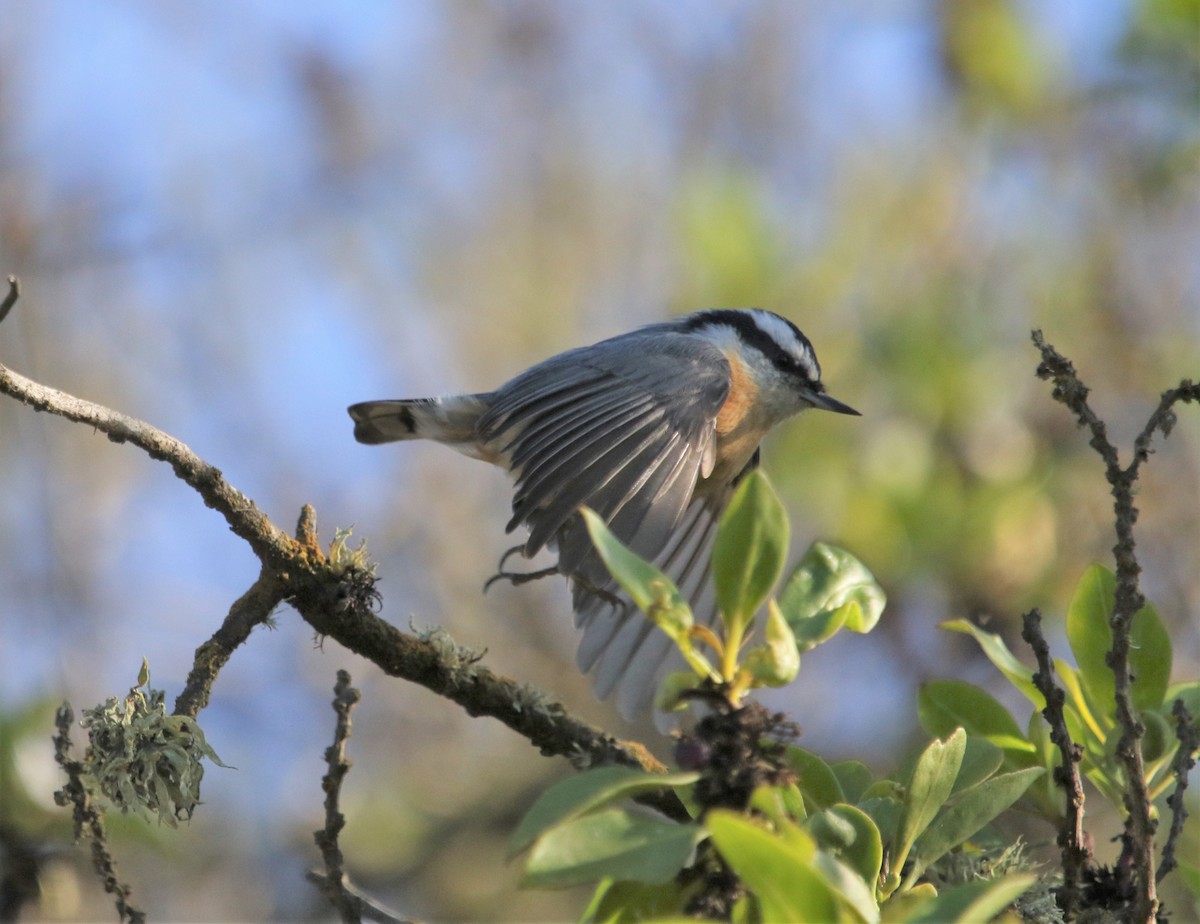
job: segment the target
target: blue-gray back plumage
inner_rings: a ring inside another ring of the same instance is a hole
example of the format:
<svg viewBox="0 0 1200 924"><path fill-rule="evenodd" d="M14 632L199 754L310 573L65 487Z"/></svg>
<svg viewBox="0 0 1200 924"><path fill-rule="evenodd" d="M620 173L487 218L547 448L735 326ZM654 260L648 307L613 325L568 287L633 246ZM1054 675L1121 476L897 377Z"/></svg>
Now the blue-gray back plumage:
<svg viewBox="0 0 1200 924"><path fill-rule="evenodd" d="M574 580L572 592L577 625L584 630L577 659L583 671L593 670L597 694L604 698L622 681L617 705L629 716L652 701L662 664L670 653L671 641L630 603L595 552L577 511L584 504L605 519L613 533L637 555L654 562L678 584L701 622L711 623L717 614L708 571L714 529L730 493L728 489L706 494L696 488L713 469L716 449L715 421L731 385L731 369L722 352L711 343L656 325L551 358L520 375L485 398L488 408L477 422L477 438L508 463L516 481L510 530L522 524L530 530L524 553L531 556L549 543L559 554L558 571Z"/></svg>
<svg viewBox="0 0 1200 924"><path fill-rule="evenodd" d="M714 343L681 331L676 324L659 324L555 356L527 370L493 392L449 398L363 403L350 408L360 441L374 442L429 437L508 468L516 481L509 532L522 525L530 532L522 550L528 557L547 547L558 552L557 570L571 579L576 624L584 630L577 657L582 669L592 671L597 694L606 698L619 684L618 705L627 717L650 704L672 650L672 642L636 609L613 580L594 549L578 511L584 505L596 511L625 545L669 575L692 605L698 621L711 624L717 616L709 562L716 525L733 489L729 484L705 483L716 463L716 421L732 386L730 362Z"/></svg>

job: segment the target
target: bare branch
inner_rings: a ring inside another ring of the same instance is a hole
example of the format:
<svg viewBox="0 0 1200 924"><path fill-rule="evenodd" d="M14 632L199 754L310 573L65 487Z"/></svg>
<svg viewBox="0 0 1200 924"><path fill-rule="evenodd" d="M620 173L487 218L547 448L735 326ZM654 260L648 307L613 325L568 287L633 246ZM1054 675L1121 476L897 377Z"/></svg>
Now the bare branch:
<svg viewBox="0 0 1200 924"><path fill-rule="evenodd" d="M65 702L56 713L57 734L54 738L55 758L67 776L67 783L54 794L55 802L60 806L72 806L76 841L86 836L91 838L91 852L94 869L103 883L106 892L112 894L121 921L128 921L132 924L144 924L146 915L130 902L131 888L119 879L115 863L108 848L103 812L94 804L91 793L84 781L84 765L68 756L71 748L70 729L74 721L74 713L69 704Z"/></svg>
<svg viewBox="0 0 1200 924"><path fill-rule="evenodd" d="M1132 621L1145 602L1139 586L1140 565L1136 557L1134 529L1138 513L1133 497L1141 463L1148 460L1152 438L1158 430L1167 436L1176 421L1172 408L1178 402L1200 401L1200 388L1188 379L1162 395L1159 404L1135 442L1133 462L1122 470L1117 451L1108 438L1105 425L1087 404L1088 389L1079 379L1071 363L1046 342L1040 330L1034 330L1031 337L1043 357L1036 375L1054 381L1053 397L1067 406L1092 434L1090 444L1102 458L1114 501L1116 544L1113 550L1116 567L1115 606L1110 618L1113 641L1106 660L1114 676L1116 716L1121 730L1115 754L1123 765L1127 779L1124 848L1139 881L1138 898L1133 911L1133 921L1151 922L1158 910L1154 853L1155 822L1147 786L1141 743L1145 731L1132 700L1130 658Z"/></svg>
<svg viewBox="0 0 1200 924"><path fill-rule="evenodd" d="M1151 444L1154 434L1160 430L1164 437L1168 437L1177 420L1173 410L1174 404L1181 403L1200 402L1200 385L1189 380L1183 380L1178 387L1163 392L1158 406L1135 441L1134 448L1134 459L1130 467L1130 475L1136 479L1138 469L1141 463L1146 461L1152 451Z"/></svg>
<svg viewBox="0 0 1200 924"><path fill-rule="evenodd" d="M351 766L346 754L346 746L351 733L351 711L361 698L360 692L352 686L349 672L338 670L333 707L337 715L334 743L324 752L328 770L321 781L325 796L325 826L314 833L315 841L322 854L326 869L322 890L347 924L361 924L361 914L357 905L344 889L344 859L337 839L346 822L339 808L340 787Z"/></svg>
<svg viewBox="0 0 1200 924"><path fill-rule="evenodd" d="M17 277L13 275L8 275L6 279L8 286L8 290L0 304L0 322L2 322L19 299L20 295L20 283Z"/></svg>
<svg viewBox="0 0 1200 924"><path fill-rule="evenodd" d="M1179 741L1179 748L1174 759L1173 770L1176 783L1174 790L1167 800L1167 805L1172 811L1172 821L1167 840L1162 853L1162 860L1157 874L1158 882L1177 867L1176 845L1182 833L1188 814L1186 810L1184 795L1188 785L1189 772L1196 763L1196 755L1200 745L1200 726L1189 713L1181 699L1176 699L1171 713L1176 718L1176 734Z"/></svg>
<svg viewBox="0 0 1200 924"><path fill-rule="evenodd" d="M1066 919L1070 920L1079 901L1083 873L1091 857L1084 830L1084 793L1078 767L1083 755L1082 747L1071 740L1064 713L1065 693L1055 682L1053 665L1048 645L1042 633L1040 612L1036 608L1023 615L1022 637L1034 651L1039 670L1031 678L1047 702L1042 712L1050 727L1050 738L1061 752L1061 764L1054 772L1055 782L1062 786L1066 794L1066 817L1058 832L1057 842L1061 850L1064 883L1058 894L1058 904Z"/></svg>

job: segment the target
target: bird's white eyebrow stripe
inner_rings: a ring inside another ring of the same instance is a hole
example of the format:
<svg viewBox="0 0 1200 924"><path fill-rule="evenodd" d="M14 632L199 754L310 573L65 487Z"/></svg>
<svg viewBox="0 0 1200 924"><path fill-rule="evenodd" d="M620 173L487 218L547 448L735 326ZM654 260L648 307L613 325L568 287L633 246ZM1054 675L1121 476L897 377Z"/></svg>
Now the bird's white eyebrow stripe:
<svg viewBox="0 0 1200 924"><path fill-rule="evenodd" d="M796 332L786 320L768 311L755 309L748 312L756 327L774 341L782 349L792 356L803 369L815 380L819 380L820 372L810 345L803 339L798 339Z"/></svg>
<svg viewBox="0 0 1200 924"><path fill-rule="evenodd" d="M755 310L749 313L756 326L775 341L779 346L799 359L804 352L802 345L797 341L795 334L787 323L777 316L767 312Z"/></svg>

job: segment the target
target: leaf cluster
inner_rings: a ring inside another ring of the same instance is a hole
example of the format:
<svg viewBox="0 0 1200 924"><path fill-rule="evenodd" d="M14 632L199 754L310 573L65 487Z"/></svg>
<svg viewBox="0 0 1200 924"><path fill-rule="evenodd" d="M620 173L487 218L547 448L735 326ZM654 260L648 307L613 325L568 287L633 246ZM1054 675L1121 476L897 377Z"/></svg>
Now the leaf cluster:
<svg viewBox="0 0 1200 924"><path fill-rule="evenodd" d="M923 874L951 852L978 849L969 843L1046 772L1039 766L1005 768L1003 747L956 727L930 744L894 778L877 778L857 760L830 765L815 754L784 742L795 726L743 697L754 687L789 683L798 673L800 657L845 628L867 633L879 619L886 598L868 570L846 551L815 543L772 600L787 554L788 520L766 477L754 472L739 487L719 527L712 558L719 617L712 627L697 623L689 606L667 576L620 545L596 515L584 513L592 538L614 576L651 620L672 638L691 670L666 679L662 698L668 706L703 701L708 712L679 743L676 756L687 772L666 776L619 768L602 768L562 782L539 798L512 838L512 852L529 851L522 884L549 888L599 883L584 920L612 922L683 913L746 921L986 920L1003 910L1035 880L1026 874L971 881L939 890ZM688 808L690 818L682 823L651 815L628 801L648 790L671 790ZM762 642L752 644L756 613L767 606Z"/></svg>
<svg viewBox="0 0 1200 924"><path fill-rule="evenodd" d="M646 616L672 639L690 670L666 677L659 698L660 709L679 709L702 683L719 690L734 708L749 689L783 686L797 678L801 655L828 640L843 628L862 634L875 628L887 598L869 570L848 551L815 542L785 582L777 599L769 598L784 571L790 530L784 507L764 474L755 470L739 484L719 524L711 558L718 613L715 626L700 622L669 576L622 545L599 516L585 508L583 514L591 538L612 575ZM764 605L768 608L761 643L749 645L756 631L755 618Z"/></svg>
<svg viewBox="0 0 1200 924"><path fill-rule="evenodd" d="M522 882L527 886L552 888L599 882L584 921L618 922L689 911L707 883L692 872L714 854L742 887L727 914L735 921L984 921L999 913L1035 881L1031 874L1015 874L963 883L939 891L921 875L950 852L979 849L970 842L1045 772L1040 767L1000 773L1001 751L960 729L946 739L932 741L900 779L874 779L866 766L854 760L829 765L813 753L792 746L784 756L795 782L758 787L743 810L704 807L694 799L705 770L665 776L622 768L601 768L563 781L538 799L509 843L513 853L529 850ZM649 789L673 789L691 809L694 818L679 825L621 803Z"/></svg>

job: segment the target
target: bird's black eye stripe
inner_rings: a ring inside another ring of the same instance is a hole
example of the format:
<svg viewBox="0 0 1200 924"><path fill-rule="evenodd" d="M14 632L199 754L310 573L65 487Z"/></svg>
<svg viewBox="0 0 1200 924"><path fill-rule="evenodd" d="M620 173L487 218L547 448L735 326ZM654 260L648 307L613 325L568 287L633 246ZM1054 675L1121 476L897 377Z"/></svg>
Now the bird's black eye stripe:
<svg viewBox="0 0 1200 924"><path fill-rule="evenodd" d="M810 370L755 321L750 311L731 309L714 309L695 313L689 318L685 329L689 331L717 324L735 329L744 343L757 349L777 368L787 373L799 376L809 382L819 381L819 368L814 381L810 374ZM807 337L787 319L774 315L781 322L787 325L801 350L810 358L812 365L816 367L815 354Z"/></svg>

